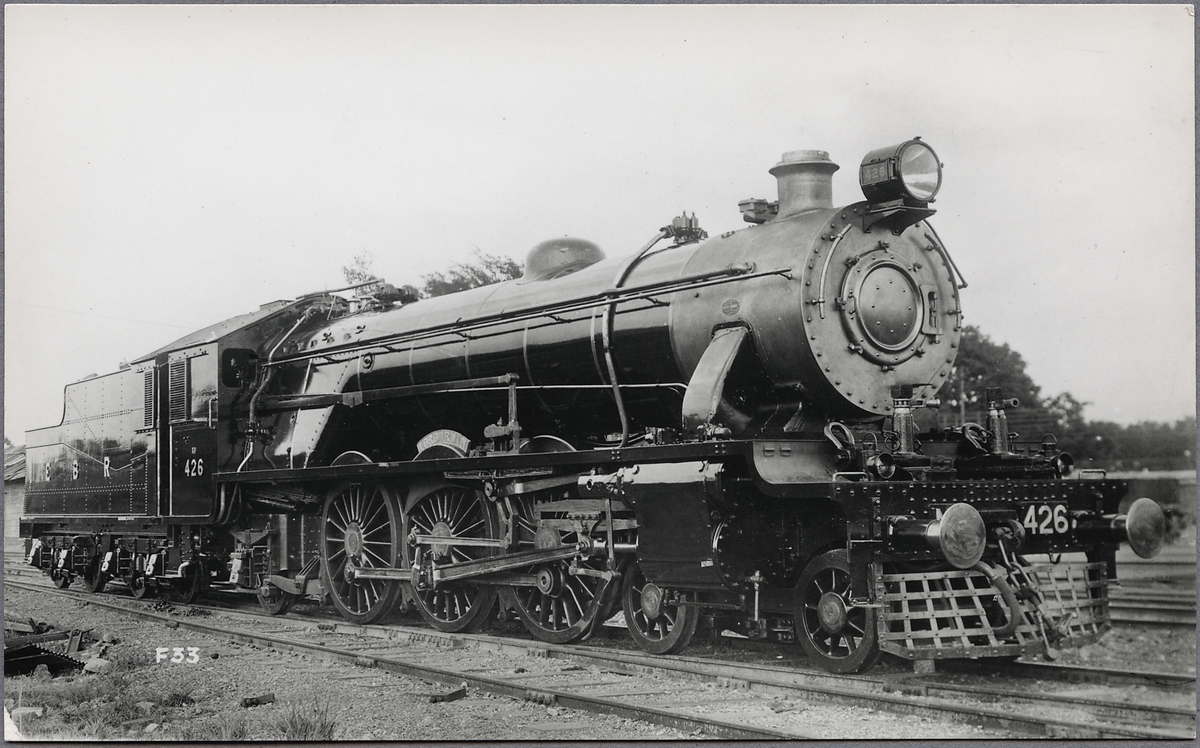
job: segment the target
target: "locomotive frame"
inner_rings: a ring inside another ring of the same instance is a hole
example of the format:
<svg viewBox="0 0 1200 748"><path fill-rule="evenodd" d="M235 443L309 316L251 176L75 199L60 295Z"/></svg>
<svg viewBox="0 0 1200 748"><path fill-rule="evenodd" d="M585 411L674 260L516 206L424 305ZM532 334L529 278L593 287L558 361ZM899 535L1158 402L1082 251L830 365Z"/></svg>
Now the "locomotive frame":
<svg viewBox="0 0 1200 748"><path fill-rule="evenodd" d="M1004 415L1016 403L989 389L987 424L918 433L914 417L949 376L961 327L958 270L929 222L942 165L929 145L915 139L869 153L859 170L866 202L833 208L829 180L836 167L822 151L793 151L774 167L780 200L747 200L740 207L750 227L712 239L685 213L629 259L608 262L591 242L555 239L533 248L522 279L426 301L381 283L349 300L328 292L275 303L187 336L112 374L67 386L62 424L29 432L25 534L31 560L63 587L79 576L93 592L121 577L137 597L161 591L191 602L213 584L251 591L276 615L306 596L326 599L352 622L379 621L397 607L412 607L441 631L468 631L485 623L499 604L545 641L586 639L619 608L636 642L650 653L679 652L700 626L800 644L815 662L838 673L865 671L885 652L912 660L1047 653L1096 640L1108 627L1107 591L1120 541L1144 555L1157 554L1166 531L1162 511L1147 498L1118 514L1127 485L1074 467L1052 438L1019 448ZM1035 561L1027 555L1081 553L1083 559Z"/></svg>

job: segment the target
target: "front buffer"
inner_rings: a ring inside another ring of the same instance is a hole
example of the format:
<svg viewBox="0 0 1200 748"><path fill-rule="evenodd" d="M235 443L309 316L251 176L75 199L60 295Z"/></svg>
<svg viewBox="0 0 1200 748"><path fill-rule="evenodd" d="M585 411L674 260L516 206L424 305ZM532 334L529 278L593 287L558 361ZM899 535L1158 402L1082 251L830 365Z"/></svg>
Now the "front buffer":
<svg viewBox="0 0 1200 748"><path fill-rule="evenodd" d="M1161 510L1149 499L1138 500L1126 516L1116 512L1127 485L1117 481L983 481L944 483L832 483L834 499L847 511L849 556L852 570L868 587L854 590L851 602L875 607L879 649L912 660L1043 654L1053 659L1059 647L1080 647L1095 641L1110 627L1107 581L1116 579L1115 552L1120 541L1129 542L1138 555L1153 556L1160 550L1166 526ZM952 509L963 506L976 510L986 528L977 562L951 561L953 555L937 547Z"/></svg>

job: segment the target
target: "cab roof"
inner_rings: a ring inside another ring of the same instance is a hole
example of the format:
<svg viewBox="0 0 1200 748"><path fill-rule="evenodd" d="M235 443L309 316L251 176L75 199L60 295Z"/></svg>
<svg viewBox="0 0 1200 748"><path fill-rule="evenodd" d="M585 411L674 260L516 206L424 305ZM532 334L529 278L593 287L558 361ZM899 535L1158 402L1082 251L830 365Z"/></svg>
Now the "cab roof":
<svg viewBox="0 0 1200 748"><path fill-rule="evenodd" d="M258 310L227 319L184 336L161 348L133 360L129 363L139 363L149 361L170 352L217 340L228 335L260 322L299 303L311 301L311 298L296 300L279 300L264 304Z"/></svg>

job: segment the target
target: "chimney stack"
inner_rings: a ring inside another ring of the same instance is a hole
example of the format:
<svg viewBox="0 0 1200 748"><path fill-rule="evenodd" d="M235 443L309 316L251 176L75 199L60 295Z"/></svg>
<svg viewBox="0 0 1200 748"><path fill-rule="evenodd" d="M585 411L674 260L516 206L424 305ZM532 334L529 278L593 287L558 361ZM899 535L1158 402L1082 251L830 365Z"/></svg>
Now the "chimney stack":
<svg viewBox="0 0 1200 748"><path fill-rule="evenodd" d="M779 163L768 171L777 178L779 206L778 214L780 218L820 208L832 209L832 174L840 167L829 159L828 152L817 150L798 150L785 153Z"/></svg>

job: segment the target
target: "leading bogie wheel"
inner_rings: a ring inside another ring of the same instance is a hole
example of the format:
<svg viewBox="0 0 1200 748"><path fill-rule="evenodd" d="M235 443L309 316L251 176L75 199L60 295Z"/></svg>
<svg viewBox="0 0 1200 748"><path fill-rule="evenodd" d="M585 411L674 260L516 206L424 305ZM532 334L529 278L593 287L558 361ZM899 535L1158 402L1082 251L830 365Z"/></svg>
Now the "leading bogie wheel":
<svg viewBox="0 0 1200 748"><path fill-rule="evenodd" d="M265 612L274 616L284 615L288 612L296 600L298 596L288 593L276 586L264 582L259 585L257 593L258 602ZM263 589L269 590L264 594Z"/></svg>
<svg viewBox="0 0 1200 748"><path fill-rule="evenodd" d="M810 659L827 671L838 673L861 673L872 667L881 658L876 629L877 609L852 605L850 598L850 576L847 552L838 548L815 557L804 567L797 585L798 602L795 617L796 634Z"/></svg>
<svg viewBox="0 0 1200 748"><path fill-rule="evenodd" d="M642 649L653 654L672 654L683 650L690 642L696 630L699 619L699 609L693 606L663 604L663 591L655 585L647 581L639 565L631 564L625 576L622 586L622 607L627 627L636 644Z"/></svg>
<svg viewBox="0 0 1200 748"><path fill-rule="evenodd" d="M406 515L410 531L407 549L409 561L415 561L419 551L425 565L439 565L464 562L494 554L494 549L477 546L414 542L416 536L485 539L495 538L495 515L481 492L462 487L447 486L431 492L414 503ZM418 612L435 629L446 632L462 632L476 630L484 624L495 607L497 592L494 586L459 580L427 589L414 588L412 592Z"/></svg>
<svg viewBox="0 0 1200 748"><path fill-rule="evenodd" d="M515 611L528 631L543 641L560 644L581 640L589 636L604 619L606 611L611 612L610 602L615 596L608 592L611 582L600 577L587 574L572 574L571 560L564 560L526 567L515 571L536 579L536 584L527 586L509 586L502 589L502 598L505 606ZM531 497L517 497L509 500L514 526L514 552L551 548L578 542L578 534L547 528L538 529L538 506ZM596 558L577 562L591 571L603 572L606 559Z"/></svg>
<svg viewBox="0 0 1200 748"><path fill-rule="evenodd" d="M403 555L402 545L403 529L399 506L392 492L384 486L376 483L352 483L337 488L327 497L322 517L321 567L331 600L341 615L348 620L360 624L376 623L387 615L401 595L401 582L394 580L354 578L351 570L365 568L399 568Z"/></svg>

